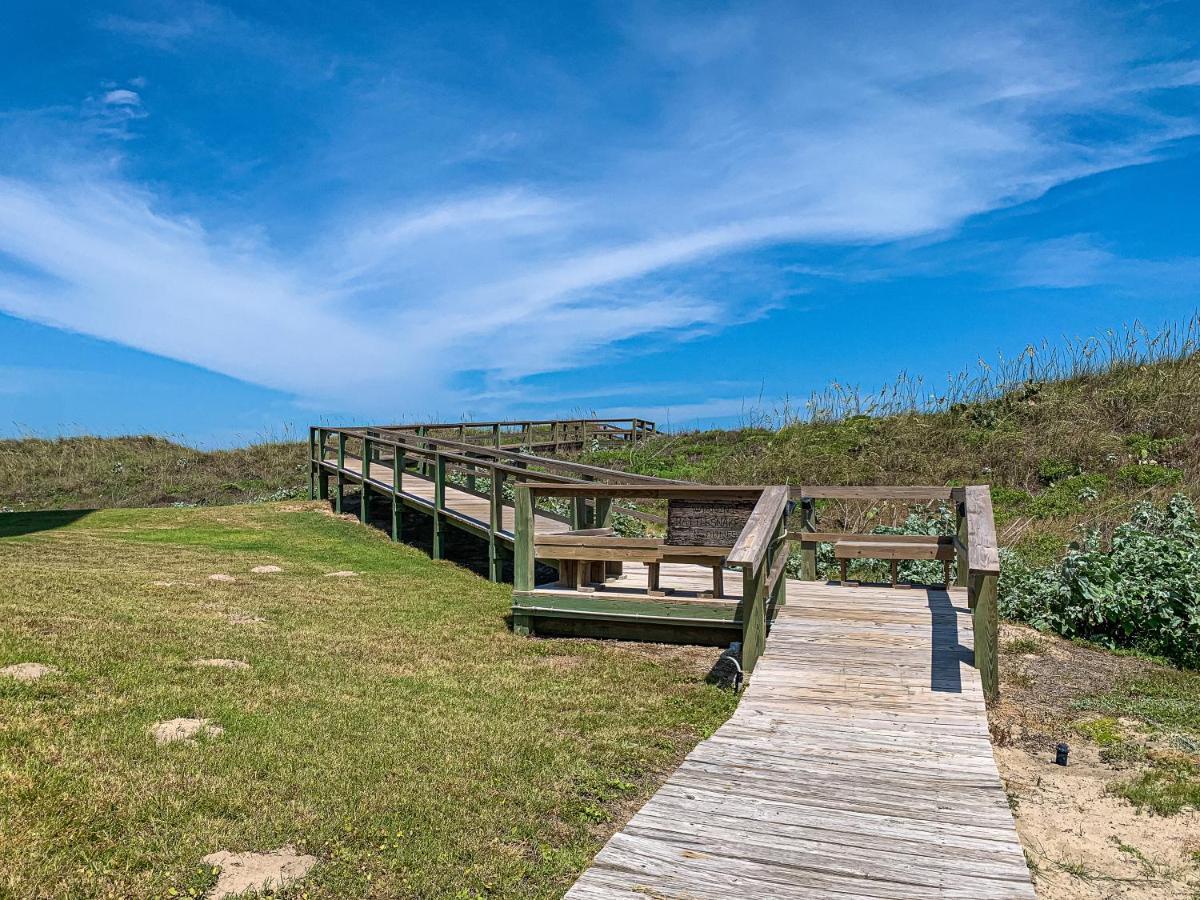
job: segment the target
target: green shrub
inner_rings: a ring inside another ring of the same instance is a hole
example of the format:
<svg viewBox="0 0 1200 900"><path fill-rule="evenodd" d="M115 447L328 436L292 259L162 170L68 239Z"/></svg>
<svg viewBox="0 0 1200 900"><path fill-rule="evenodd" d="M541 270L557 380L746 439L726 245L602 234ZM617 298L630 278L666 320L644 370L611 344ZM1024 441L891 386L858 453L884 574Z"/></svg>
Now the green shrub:
<svg viewBox="0 0 1200 900"><path fill-rule="evenodd" d="M1183 437L1155 438L1146 434L1132 434L1125 437L1125 444L1135 456L1142 460L1151 460L1179 445L1184 441Z"/></svg>
<svg viewBox="0 0 1200 900"><path fill-rule="evenodd" d="M1086 639L1111 648L1128 648L1160 656L1184 667L1200 667L1200 532L1194 507L1184 495L1175 495L1162 509L1147 501L1137 505L1128 522L1116 528L1109 548L1102 548L1098 532L1091 532L1078 544L1073 545L1060 565L1034 569L1016 553L1002 551L1000 594L1001 614L1068 637Z"/></svg>
<svg viewBox="0 0 1200 900"><path fill-rule="evenodd" d="M1028 513L1036 518L1049 518L1067 516L1077 512L1085 505L1094 501L1109 488L1110 482L1106 476L1099 474L1079 474L1061 479L1034 497L1028 505Z"/></svg>
<svg viewBox="0 0 1200 900"><path fill-rule="evenodd" d="M1060 480L1081 474L1081 469L1078 464L1058 458L1050 457L1040 461L1038 465L1038 478L1045 486L1053 485Z"/></svg>
<svg viewBox="0 0 1200 900"><path fill-rule="evenodd" d="M1134 486L1147 487L1176 484L1181 481L1184 473L1180 470L1155 463L1128 464L1118 470L1118 477L1124 482Z"/></svg>

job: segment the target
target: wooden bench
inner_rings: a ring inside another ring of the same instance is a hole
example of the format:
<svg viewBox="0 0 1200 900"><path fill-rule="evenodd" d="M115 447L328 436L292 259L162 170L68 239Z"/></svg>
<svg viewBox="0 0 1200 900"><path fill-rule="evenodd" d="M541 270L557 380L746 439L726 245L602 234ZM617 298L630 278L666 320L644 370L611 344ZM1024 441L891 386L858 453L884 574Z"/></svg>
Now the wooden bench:
<svg viewBox="0 0 1200 900"><path fill-rule="evenodd" d="M854 559L878 559L890 561L891 587L898 587L898 563L903 560L939 560L943 562L944 582L949 586L951 564L955 558L955 550L952 537L932 535L832 534L814 535L815 538L824 538L833 542L835 558L839 561L841 583L848 583L848 563Z"/></svg>
<svg viewBox="0 0 1200 900"><path fill-rule="evenodd" d="M670 499L667 510L667 532L665 538L639 538L618 536L609 528L579 530L558 534L536 535L534 552L538 558L558 560L560 569L560 582L578 591L589 592L614 577L612 569L624 561L645 562L648 570L648 594L659 598L671 592L661 587L661 564L665 562L706 566L712 570L713 589L702 593L703 597L723 598L724 594L723 566L756 503L749 499L680 500Z"/></svg>

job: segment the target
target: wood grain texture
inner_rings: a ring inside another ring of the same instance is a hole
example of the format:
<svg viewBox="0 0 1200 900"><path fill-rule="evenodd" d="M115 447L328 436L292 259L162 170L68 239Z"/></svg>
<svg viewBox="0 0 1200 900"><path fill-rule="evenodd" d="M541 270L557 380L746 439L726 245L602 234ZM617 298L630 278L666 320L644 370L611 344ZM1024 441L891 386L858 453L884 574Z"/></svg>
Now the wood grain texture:
<svg viewBox="0 0 1200 900"><path fill-rule="evenodd" d="M823 583L787 580L787 603L780 607L763 654L733 717L691 752L680 767L622 830L611 838L566 896L575 900L603 898L896 898L1003 898L1033 900L1034 894L1005 794L992 755L979 673L971 666L972 630L963 590L896 590L884 587L840 588Z"/></svg>
<svg viewBox="0 0 1200 900"><path fill-rule="evenodd" d="M989 486L970 486L965 489L964 504L968 535L968 546L969 568L971 572L999 574L999 558L996 532L990 490Z"/></svg>

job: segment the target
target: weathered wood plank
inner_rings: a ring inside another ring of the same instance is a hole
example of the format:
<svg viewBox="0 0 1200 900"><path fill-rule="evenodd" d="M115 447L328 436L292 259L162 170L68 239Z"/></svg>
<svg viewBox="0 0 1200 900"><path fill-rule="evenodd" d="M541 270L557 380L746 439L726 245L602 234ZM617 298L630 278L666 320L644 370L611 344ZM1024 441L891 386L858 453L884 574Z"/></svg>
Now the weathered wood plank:
<svg viewBox="0 0 1200 900"><path fill-rule="evenodd" d="M840 588L816 582L787 580L788 603L781 608L737 711L711 738L697 746L668 781L605 847L566 895L573 900L626 897L716 898L723 897L1003 898L1029 900L1035 896L991 751L980 672L970 664L974 627L984 627L977 604L974 618L964 607L964 590L896 590L882 587ZM762 589L748 578L747 595L755 596ZM664 585L685 576L663 574ZM977 586L983 600L989 588Z"/></svg>

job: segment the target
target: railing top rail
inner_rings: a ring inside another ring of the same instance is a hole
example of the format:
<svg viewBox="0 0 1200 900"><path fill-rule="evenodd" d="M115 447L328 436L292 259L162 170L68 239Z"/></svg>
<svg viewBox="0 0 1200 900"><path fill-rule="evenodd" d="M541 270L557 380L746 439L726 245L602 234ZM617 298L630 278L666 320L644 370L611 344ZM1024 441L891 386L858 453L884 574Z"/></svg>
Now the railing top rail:
<svg viewBox="0 0 1200 900"><path fill-rule="evenodd" d="M522 479L534 477L558 483L571 484L584 482L569 477L546 472L534 471L491 460L474 458L449 450L440 450L418 447L402 439L370 435L348 429L331 429L335 433L339 432L357 437L365 437L373 443L423 455L429 457L441 457L446 460L476 466L483 466Z"/></svg>
<svg viewBox="0 0 1200 900"><path fill-rule="evenodd" d="M353 426L357 427L376 427L392 430L426 428L444 429L461 427L466 428L518 427L561 424L598 424L633 423L654 427L654 422L636 417L619 417L617 418L576 418L542 419L489 420L456 422L425 422L393 424L376 426Z"/></svg>
<svg viewBox="0 0 1200 900"><path fill-rule="evenodd" d="M967 527L968 541L968 564L971 571L984 574L998 574L1000 569L998 545L990 489L987 485L975 485L964 488L964 509Z"/></svg>
<svg viewBox="0 0 1200 900"><path fill-rule="evenodd" d="M481 457L507 461L509 467L514 462L537 465L562 471L598 478L620 478L630 482L652 484L687 484L651 476L641 475L529 454L513 450L499 449L440 437L412 435L406 432L395 434L389 437L380 433L391 429L370 426L361 428L355 427L323 428L324 432L332 434L342 433L356 437L366 437L376 443L403 447L419 454L431 455L436 452L447 453L428 448L446 447L472 455L477 458L461 457L478 464Z"/></svg>
<svg viewBox="0 0 1200 900"><path fill-rule="evenodd" d="M569 496L658 499L730 499L757 498L766 488L762 486L723 486L692 484L644 484L640 483L606 484L591 482L565 484L530 481L525 484L531 492L540 496Z"/></svg>
<svg viewBox="0 0 1200 900"><path fill-rule="evenodd" d="M961 500L964 489L960 487L919 485L912 486L898 485L866 485L862 486L794 486L790 488L792 496L801 499L861 499L874 500L889 499L923 501L936 500Z"/></svg>
<svg viewBox="0 0 1200 900"><path fill-rule="evenodd" d="M741 566L756 572L765 558L781 519L785 514L789 500L789 489L785 486L769 486L761 489L759 498L733 548L727 557L727 562L731 565Z"/></svg>

